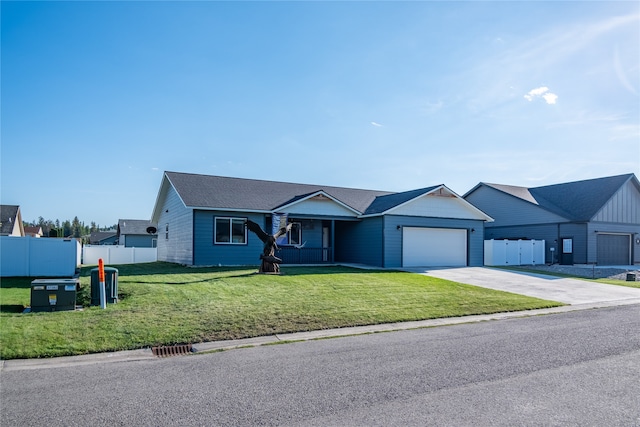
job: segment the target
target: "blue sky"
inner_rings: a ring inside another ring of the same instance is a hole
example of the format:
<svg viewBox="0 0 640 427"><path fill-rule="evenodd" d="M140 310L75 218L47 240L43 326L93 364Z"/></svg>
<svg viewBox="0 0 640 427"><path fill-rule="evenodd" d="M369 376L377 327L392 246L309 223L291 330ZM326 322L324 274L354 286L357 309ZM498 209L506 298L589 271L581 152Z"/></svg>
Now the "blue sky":
<svg viewBox="0 0 640 427"><path fill-rule="evenodd" d="M535 186L634 172L640 176L640 6L637 1L455 2L269 2L1 2L1 203L20 205L24 220L78 218L87 224L112 225L120 219L150 219L163 171L172 171L395 191L444 184L461 195L480 182Z"/></svg>

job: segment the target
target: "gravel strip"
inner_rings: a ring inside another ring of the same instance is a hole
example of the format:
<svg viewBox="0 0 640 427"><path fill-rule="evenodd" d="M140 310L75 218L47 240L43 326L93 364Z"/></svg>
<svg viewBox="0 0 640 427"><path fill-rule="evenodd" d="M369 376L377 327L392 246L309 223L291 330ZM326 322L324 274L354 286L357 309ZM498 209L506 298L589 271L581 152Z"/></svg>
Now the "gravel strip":
<svg viewBox="0 0 640 427"><path fill-rule="evenodd" d="M549 265L538 265L534 266L523 266L519 268L530 270L535 270L543 272L549 272L565 274L578 277L591 278L591 279L604 278L620 280L626 280L628 272L629 273L635 274L635 280L638 281L640 275L638 271L629 270L622 268L597 268L590 266Z"/></svg>

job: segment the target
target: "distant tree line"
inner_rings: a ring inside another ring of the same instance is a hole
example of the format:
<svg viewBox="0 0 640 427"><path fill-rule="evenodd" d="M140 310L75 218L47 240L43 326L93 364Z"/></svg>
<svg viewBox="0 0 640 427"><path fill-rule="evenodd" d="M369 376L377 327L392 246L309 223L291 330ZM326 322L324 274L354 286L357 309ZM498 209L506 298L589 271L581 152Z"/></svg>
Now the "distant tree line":
<svg viewBox="0 0 640 427"><path fill-rule="evenodd" d="M87 226L76 217L72 221L66 220L62 222L57 219L55 221L47 220L40 216L37 221L27 222L23 220L23 226L42 227L43 236L48 237L62 237L87 238L92 232L116 230L117 226L116 224L106 227L101 227L94 222L92 222Z"/></svg>

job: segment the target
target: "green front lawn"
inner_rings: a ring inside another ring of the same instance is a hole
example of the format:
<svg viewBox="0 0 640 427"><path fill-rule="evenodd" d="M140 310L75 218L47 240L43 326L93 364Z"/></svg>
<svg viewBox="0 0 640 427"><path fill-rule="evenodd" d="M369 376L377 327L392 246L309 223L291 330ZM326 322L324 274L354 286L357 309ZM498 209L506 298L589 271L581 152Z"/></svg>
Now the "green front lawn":
<svg viewBox="0 0 640 427"><path fill-rule="evenodd" d="M30 304L30 278L3 278L0 289L0 355L1 359L48 357L141 348L158 345L244 338L280 333L457 316L524 310L557 306L563 304L466 285L406 272L361 270L342 267L282 267L282 275L259 275L254 268L191 268L165 263L114 266L119 270L118 290L121 301L117 304L108 304L106 311L94 306L75 311L21 314L22 309ZM79 302L88 305L91 267L82 269Z"/></svg>

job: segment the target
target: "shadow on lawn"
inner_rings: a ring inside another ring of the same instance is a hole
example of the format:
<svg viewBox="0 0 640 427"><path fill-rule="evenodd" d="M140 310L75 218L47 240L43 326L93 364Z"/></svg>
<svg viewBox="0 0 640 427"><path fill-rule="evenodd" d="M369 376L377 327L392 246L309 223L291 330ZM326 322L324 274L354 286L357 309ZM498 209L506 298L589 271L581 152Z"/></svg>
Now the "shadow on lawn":
<svg viewBox="0 0 640 427"><path fill-rule="evenodd" d="M364 269L345 266L305 266L285 265L281 265L281 269L282 275L291 276L304 275L308 275L312 274L316 275L333 274L364 274L373 273L377 274L392 273L397 273L401 271L397 270L369 269Z"/></svg>
<svg viewBox="0 0 640 427"><path fill-rule="evenodd" d="M147 281L141 282L147 284L154 284L177 285L186 285L200 283L207 283L205 282L214 283L226 279L231 278L248 277L257 274L253 272L249 273L245 272L241 274L228 274L218 277L211 277L199 280L169 281L171 280L155 281ZM127 280L120 278L119 283L127 282ZM142 283L138 281L137 281L133 280L133 283Z"/></svg>
<svg viewBox="0 0 640 427"><path fill-rule="evenodd" d="M182 274L216 273L221 275L220 279L227 277L247 277L257 273L259 265L236 266L232 267L226 266L209 266L203 267L193 266L186 266L164 262L153 262L155 263L136 264L108 265L118 270L119 280L122 280L127 276L164 275L168 276ZM381 273L398 272L392 270L362 269L346 266L327 265L307 266L300 266L289 264L281 264L281 269L282 275L334 274L373 273ZM82 267L80 277L90 277L92 269L97 268L94 266ZM170 280L161 282L168 284L183 284L188 282L178 281L172 281ZM217 278L202 279L201 282L216 280ZM196 283L201 280L195 280L187 283Z"/></svg>
<svg viewBox="0 0 640 427"><path fill-rule="evenodd" d="M0 304L0 312L3 313L21 313L23 312L25 308L23 305L17 304Z"/></svg>

